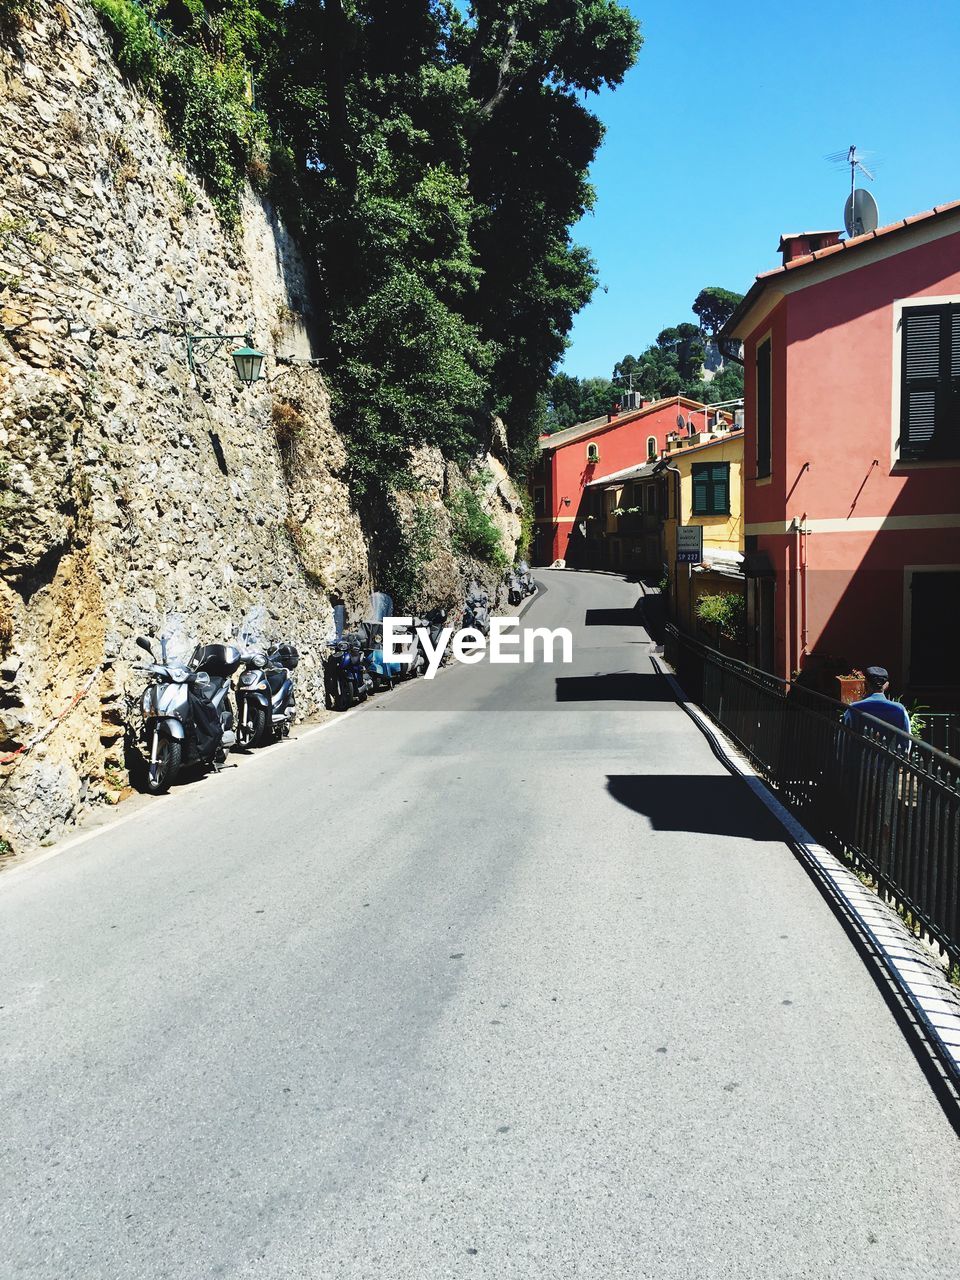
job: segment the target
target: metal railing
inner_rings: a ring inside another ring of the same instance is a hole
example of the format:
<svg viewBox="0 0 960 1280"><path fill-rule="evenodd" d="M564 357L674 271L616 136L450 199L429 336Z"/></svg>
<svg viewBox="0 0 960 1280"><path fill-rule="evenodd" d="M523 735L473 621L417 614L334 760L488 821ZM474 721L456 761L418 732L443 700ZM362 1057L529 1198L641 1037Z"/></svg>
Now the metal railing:
<svg viewBox="0 0 960 1280"><path fill-rule="evenodd" d="M931 712L921 708L918 712L918 717L923 722L922 739L945 754L960 759L960 713L950 712Z"/></svg>
<svg viewBox="0 0 960 1280"><path fill-rule="evenodd" d="M869 716L859 717L855 728L844 724L844 704L733 659L667 625L664 652L684 690L737 744L816 839L875 880L879 889L904 909L956 962L960 960L960 761Z"/></svg>

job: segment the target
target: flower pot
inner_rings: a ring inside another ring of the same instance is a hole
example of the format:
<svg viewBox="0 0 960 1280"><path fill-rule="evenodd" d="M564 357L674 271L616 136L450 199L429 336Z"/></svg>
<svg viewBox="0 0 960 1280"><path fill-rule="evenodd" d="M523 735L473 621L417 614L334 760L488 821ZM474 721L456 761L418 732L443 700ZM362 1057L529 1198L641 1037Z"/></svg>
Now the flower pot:
<svg viewBox="0 0 960 1280"><path fill-rule="evenodd" d="M851 675L847 676L836 676L835 678L838 689L838 697L841 702L848 704L858 701L865 697L866 688L864 678L857 676Z"/></svg>

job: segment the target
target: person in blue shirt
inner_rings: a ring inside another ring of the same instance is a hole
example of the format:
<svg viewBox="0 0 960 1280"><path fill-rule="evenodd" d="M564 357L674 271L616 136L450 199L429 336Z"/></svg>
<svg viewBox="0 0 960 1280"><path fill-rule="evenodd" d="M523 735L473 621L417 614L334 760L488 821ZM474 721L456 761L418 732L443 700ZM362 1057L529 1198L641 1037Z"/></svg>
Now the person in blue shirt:
<svg viewBox="0 0 960 1280"><path fill-rule="evenodd" d="M873 726L863 716L869 716L885 722L900 732L895 736L901 741L900 734L910 735L910 718L904 706L887 698L886 691L889 686L889 675L886 669L878 666L872 666L865 669L866 684L868 692L866 697L851 704L844 715L844 725L862 731Z"/></svg>

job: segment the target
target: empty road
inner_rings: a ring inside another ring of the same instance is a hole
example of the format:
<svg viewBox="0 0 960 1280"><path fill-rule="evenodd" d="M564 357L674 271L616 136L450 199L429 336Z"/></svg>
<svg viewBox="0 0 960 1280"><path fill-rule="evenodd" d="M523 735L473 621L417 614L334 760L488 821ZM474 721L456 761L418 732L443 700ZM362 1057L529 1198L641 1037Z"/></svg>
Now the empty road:
<svg viewBox="0 0 960 1280"><path fill-rule="evenodd" d="M0 875L0 1274L5 1278L305 1280L519 1280L785 1278L898 1280L955 1274L960 1250L958 1139L863 963L763 807L719 762L651 665L634 586L612 575L540 572L545 589L523 622L573 629L573 666L463 667L409 686L337 724L153 801L132 821L47 861Z"/></svg>

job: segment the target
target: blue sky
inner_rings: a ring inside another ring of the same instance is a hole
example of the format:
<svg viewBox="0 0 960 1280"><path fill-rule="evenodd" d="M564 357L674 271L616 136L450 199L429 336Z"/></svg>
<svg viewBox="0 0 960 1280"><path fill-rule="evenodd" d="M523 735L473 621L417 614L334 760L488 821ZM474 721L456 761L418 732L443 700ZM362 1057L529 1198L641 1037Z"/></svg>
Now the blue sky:
<svg viewBox="0 0 960 1280"><path fill-rule="evenodd" d="M714 284L744 292L758 272L778 264L777 243L781 232L842 227L843 203L849 187L849 170L833 168L823 157L852 143L876 153L875 183L869 185L879 205L881 224L960 197L960 108L957 103L960 6L953 0L876 0L868 5L829 4L821 0L786 7L757 1L723 5L697 0L631 0L646 39L637 64L620 89L587 100L608 128L591 176L597 191L596 209L575 228L575 238L590 247L598 263L602 287L576 320L562 368L575 375L609 375L616 359L644 348L664 326L693 318L688 308L702 286Z"/></svg>

